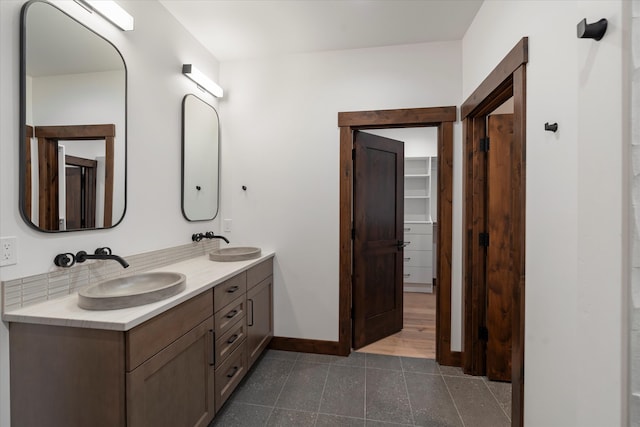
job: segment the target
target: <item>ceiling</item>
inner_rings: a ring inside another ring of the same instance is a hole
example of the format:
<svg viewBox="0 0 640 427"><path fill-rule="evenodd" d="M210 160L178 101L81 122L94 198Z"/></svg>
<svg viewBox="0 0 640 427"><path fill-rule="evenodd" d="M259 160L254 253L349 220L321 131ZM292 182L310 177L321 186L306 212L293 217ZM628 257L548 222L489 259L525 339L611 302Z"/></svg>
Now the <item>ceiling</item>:
<svg viewBox="0 0 640 427"><path fill-rule="evenodd" d="M160 0L170 13L180 22L221 62L285 54L376 47L427 42L461 40L483 0Z"/></svg>

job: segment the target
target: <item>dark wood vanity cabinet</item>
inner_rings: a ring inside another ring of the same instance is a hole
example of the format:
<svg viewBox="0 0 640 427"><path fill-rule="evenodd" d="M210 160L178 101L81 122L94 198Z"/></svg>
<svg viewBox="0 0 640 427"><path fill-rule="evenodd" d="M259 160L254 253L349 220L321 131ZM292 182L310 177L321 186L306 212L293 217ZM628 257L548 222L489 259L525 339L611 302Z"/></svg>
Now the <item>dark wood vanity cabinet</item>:
<svg viewBox="0 0 640 427"><path fill-rule="evenodd" d="M125 332L23 323L10 323L11 411L12 425L22 427L39 426L91 427L140 426L207 426L267 345L273 335L272 301L273 297L273 260L269 259Z"/></svg>
<svg viewBox="0 0 640 427"><path fill-rule="evenodd" d="M252 366L267 346L273 336L273 276L271 275L258 283L247 291L247 305L248 309L247 328L248 337L247 344L248 368Z"/></svg>

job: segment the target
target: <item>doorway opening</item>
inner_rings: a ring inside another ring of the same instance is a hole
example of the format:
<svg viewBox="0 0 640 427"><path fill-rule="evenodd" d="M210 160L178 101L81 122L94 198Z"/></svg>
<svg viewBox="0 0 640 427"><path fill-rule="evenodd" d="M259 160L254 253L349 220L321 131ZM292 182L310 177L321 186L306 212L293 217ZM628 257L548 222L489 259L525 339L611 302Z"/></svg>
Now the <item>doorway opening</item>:
<svg viewBox="0 0 640 427"><path fill-rule="evenodd" d="M431 108L345 112L339 113L338 118L340 130L340 295L339 304L340 322L339 339L340 353L346 355L351 352L353 335L352 323L353 271L352 232L353 228L354 178L353 150L354 144L354 132L361 130L395 128L435 127L437 131L438 155L437 159L438 187L437 217L439 222L435 236L437 241L438 253L435 267L438 280L436 288L436 360L443 365L461 366L461 353L451 351L451 275L452 241L453 141L453 123L456 119L456 107L437 107Z"/></svg>
<svg viewBox="0 0 640 427"><path fill-rule="evenodd" d="M528 40L525 36L516 45L461 106L461 114L463 121L463 205L463 264L464 336L463 368L465 373L475 375L510 375L512 395L512 426L522 426L524 411L524 334L525 282L525 237L526 95L526 65L528 61ZM513 102L507 114L490 115L506 102ZM495 357L502 360L502 365L495 366Z"/></svg>
<svg viewBox="0 0 640 427"><path fill-rule="evenodd" d="M403 321L402 330L358 349L359 352L431 359L436 359L436 270L437 202L437 157L438 133L436 127L423 127L413 128L399 128L367 129L367 133L401 141L404 147L403 206L403 217L402 238L404 242L402 283L403 301Z"/></svg>

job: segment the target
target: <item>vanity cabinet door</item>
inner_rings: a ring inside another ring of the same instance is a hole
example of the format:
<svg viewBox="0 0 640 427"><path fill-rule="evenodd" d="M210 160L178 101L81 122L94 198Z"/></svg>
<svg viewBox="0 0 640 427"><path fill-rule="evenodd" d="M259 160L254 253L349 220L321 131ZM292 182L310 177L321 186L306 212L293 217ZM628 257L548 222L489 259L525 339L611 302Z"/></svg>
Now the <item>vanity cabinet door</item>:
<svg viewBox="0 0 640 427"><path fill-rule="evenodd" d="M127 390L127 423L128 427L149 426L156 427L160 426L175 427L207 426L215 415L215 403L213 338L214 320L210 317L132 371L126 374Z"/></svg>
<svg viewBox="0 0 640 427"><path fill-rule="evenodd" d="M273 276L269 276L247 292L247 347L248 367L250 368L257 359L268 344L273 335Z"/></svg>

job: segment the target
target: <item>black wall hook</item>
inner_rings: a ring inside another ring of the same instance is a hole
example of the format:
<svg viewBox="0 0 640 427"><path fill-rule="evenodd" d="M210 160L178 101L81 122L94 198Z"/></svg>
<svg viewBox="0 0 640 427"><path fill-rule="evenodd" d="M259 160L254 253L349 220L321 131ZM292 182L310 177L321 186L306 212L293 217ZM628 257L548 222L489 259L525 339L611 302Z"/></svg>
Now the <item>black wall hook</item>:
<svg viewBox="0 0 640 427"><path fill-rule="evenodd" d="M244 191L248 190L247 189L247 188L244 184L242 187L243 192Z"/></svg>
<svg viewBox="0 0 640 427"><path fill-rule="evenodd" d="M553 123L551 124L547 122L546 124L545 122L545 131L557 132L558 128L558 124L557 123Z"/></svg>
<svg viewBox="0 0 640 427"><path fill-rule="evenodd" d="M602 39L606 32L608 23L607 19L601 19L596 22L588 25L585 18L577 24L577 34L578 38L589 38L598 41Z"/></svg>

